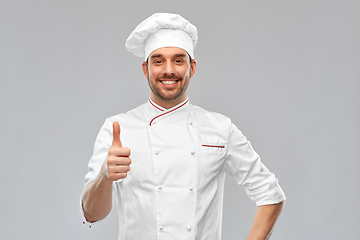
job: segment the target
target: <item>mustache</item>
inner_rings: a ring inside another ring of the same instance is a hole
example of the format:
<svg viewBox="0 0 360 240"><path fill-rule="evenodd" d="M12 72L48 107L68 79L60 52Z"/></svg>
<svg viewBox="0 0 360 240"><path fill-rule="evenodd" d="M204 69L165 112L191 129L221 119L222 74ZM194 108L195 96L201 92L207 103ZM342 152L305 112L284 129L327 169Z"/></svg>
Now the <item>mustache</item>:
<svg viewBox="0 0 360 240"><path fill-rule="evenodd" d="M158 80L163 79L176 80L182 80L182 77L175 74L173 75L169 75L165 74L161 76L155 79Z"/></svg>

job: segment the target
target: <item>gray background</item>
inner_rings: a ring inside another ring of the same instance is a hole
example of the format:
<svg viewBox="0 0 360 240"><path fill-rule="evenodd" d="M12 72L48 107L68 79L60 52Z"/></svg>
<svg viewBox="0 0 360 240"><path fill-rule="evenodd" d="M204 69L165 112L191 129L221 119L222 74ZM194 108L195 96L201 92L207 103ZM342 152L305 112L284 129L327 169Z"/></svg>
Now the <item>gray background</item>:
<svg viewBox="0 0 360 240"><path fill-rule="evenodd" d="M358 239L358 229L360 225L359 128L360 4L358 0L321 0L202 1L136 1L123 3L115 0L39 0L25 1L1 0L0 5L0 134L1 188L0 239L12 240L25 239L50 240L65 239L117 239L117 214L112 212L106 220L91 229L83 226L78 207L88 163L96 135L106 117L129 110L147 101L149 94L147 83L141 71L141 59L129 54L124 47L126 38L138 23L153 13L162 11L180 13L199 28L199 41L195 53L198 65L197 71L190 85L189 96L191 103L229 116L250 140L264 162L278 177L288 199L271 239L293 240L316 239ZM223 226L223 239L246 239L256 207L229 176L226 181Z"/></svg>

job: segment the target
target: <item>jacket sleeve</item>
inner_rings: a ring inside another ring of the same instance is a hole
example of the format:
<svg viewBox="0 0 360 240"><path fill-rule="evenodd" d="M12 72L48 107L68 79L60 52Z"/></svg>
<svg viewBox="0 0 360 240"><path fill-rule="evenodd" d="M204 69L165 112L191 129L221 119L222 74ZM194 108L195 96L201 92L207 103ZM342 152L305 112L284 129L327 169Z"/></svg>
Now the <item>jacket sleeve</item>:
<svg viewBox="0 0 360 240"><path fill-rule="evenodd" d="M99 173L102 166L102 165L106 159L108 154L108 151L112 143L112 122L110 119L106 119L97 136L94 146L93 154L88 164L88 172L85 177L85 186L86 186L96 178Z"/></svg>
<svg viewBox="0 0 360 240"><path fill-rule="evenodd" d="M238 128L233 124L231 124L229 135L227 156L226 157L226 161L232 176L236 179L237 183L244 187L247 194L252 201L256 202L257 206L275 204L284 201L286 198L284 193L278 183L278 180L273 173L271 173L261 161L260 157L253 149L250 143Z"/></svg>
<svg viewBox="0 0 360 240"><path fill-rule="evenodd" d="M93 154L88 164L88 172L85 177L85 182L84 191L86 186L92 182L98 175L101 169L102 165L106 159L108 154L108 150L112 143L112 120L106 119L104 123L99 132L95 141ZM91 227L96 223L100 222L101 220L94 223L88 222L84 215L82 204L82 195L80 201L80 211L82 215L83 219L83 223Z"/></svg>

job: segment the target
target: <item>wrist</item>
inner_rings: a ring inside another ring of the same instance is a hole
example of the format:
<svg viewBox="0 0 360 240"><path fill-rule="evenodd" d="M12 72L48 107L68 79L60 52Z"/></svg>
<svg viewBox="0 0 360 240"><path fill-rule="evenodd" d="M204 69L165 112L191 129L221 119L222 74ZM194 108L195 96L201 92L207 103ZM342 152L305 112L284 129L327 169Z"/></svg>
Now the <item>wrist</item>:
<svg viewBox="0 0 360 240"><path fill-rule="evenodd" d="M109 179L106 171L102 170L100 173L99 175L98 173L97 180L97 185L100 186L107 186L112 185L113 180Z"/></svg>

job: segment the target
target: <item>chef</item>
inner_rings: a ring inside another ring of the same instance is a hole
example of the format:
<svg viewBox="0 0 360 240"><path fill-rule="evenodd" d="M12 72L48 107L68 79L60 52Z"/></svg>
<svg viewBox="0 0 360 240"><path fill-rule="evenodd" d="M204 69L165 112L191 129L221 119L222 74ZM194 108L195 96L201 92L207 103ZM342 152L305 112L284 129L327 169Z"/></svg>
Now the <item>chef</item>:
<svg viewBox="0 0 360 240"><path fill-rule="evenodd" d="M229 171L239 184L243 186L248 196L256 203L258 207L248 239L267 239L271 234L273 226L283 207L285 196L274 175L265 167L247 139L228 117L205 110L190 103L187 94L187 87L196 70L196 61L193 53L197 42L197 28L178 14L158 13L151 16L138 25L126 41L126 48L135 55L144 58L142 69L150 87L150 99L144 104L130 111L106 119L96 139L94 151L89 163L89 171L85 178L86 185L80 202L84 217L84 222L90 226L108 215L113 204L117 205L119 220L119 239L130 240L175 240L180 239L221 240L222 211L225 175Z"/></svg>

